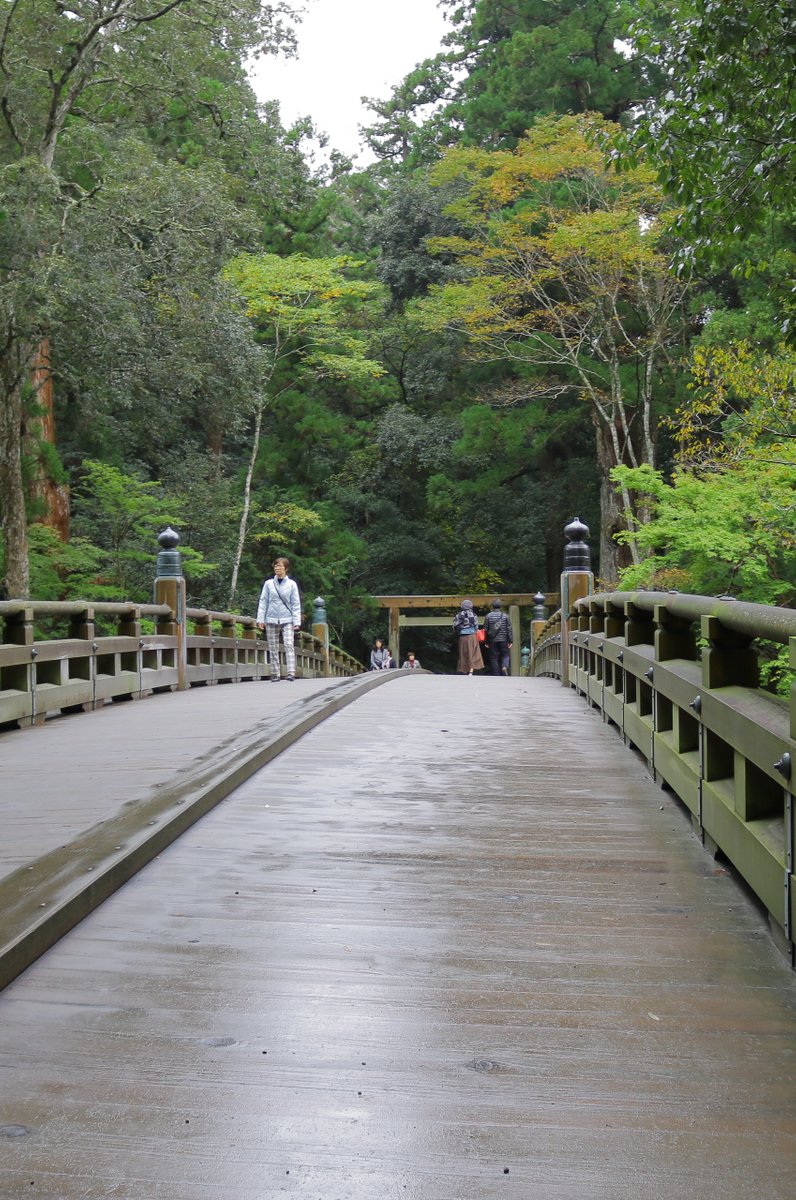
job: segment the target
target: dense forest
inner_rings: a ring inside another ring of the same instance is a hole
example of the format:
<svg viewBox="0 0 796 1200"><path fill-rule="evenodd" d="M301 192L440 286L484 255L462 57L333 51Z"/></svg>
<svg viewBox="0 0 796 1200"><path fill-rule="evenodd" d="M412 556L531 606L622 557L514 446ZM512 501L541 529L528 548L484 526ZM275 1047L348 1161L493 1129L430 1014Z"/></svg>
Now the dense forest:
<svg viewBox="0 0 796 1200"><path fill-rule="evenodd" d="M564 525L576 514L591 527L595 570L601 584L670 588L792 606L796 592L796 294L794 290L796 10L784 0L440 0L450 28L440 54L420 64L384 98L371 99L365 137L376 162L362 171L334 151L320 168L307 149L314 132L308 120L285 129L276 103L257 101L245 72L252 57L292 52L296 16L287 0L3 0L0 16L0 492L4 597L149 598L157 531L170 522L181 534L191 604L250 613L274 555L287 553L306 601L325 595L335 638L358 657L381 628L369 594L554 590L560 568ZM448 640L430 630L417 647L424 661L442 661Z"/></svg>

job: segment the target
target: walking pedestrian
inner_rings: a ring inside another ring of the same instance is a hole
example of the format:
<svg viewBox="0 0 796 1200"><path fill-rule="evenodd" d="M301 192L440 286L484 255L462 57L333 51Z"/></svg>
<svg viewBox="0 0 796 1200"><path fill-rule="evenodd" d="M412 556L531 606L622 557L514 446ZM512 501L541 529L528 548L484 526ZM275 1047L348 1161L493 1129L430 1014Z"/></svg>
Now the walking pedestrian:
<svg viewBox="0 0 796 1200"><path fill-rule="evenodd" d="M477 636L478 626L478 619L473 607L472 601L465 599L462 603L459 611L453 619L453 628L458 636L458 646L457 669L460 674L473 675L474 670L480 670L484 668L484 664Z"/></svg>
<svg viewBox="0 0 796 1200"><path fill-rule="evenodd" d="M407 658L402 665L402 669L420 669L421 665L419 661L412 650L407 653Z"/></svg>
<svg viewBox="0 0 796 1200"><path fill-rule="evenodd" d="M280 681L280 638L284 649L287 681L295 681L296 664L294 634L301 626L301 605L298 585L289 577L290 563L285 556L276 557L273 564L274 576L265 581L260 596L256 618L258 627L266 630L271 676L271 681Z"/></svg>
<svg viewBox="0 0 796 1200"><path fill-rule="evenodd" d="M491 611L487 615L484 621L485 640L488 647L491 674L497 676L501 675L510 676L510 652L513 642L513 632L510 618L502 609L502 602L496 598L492 603Z"/></svg>

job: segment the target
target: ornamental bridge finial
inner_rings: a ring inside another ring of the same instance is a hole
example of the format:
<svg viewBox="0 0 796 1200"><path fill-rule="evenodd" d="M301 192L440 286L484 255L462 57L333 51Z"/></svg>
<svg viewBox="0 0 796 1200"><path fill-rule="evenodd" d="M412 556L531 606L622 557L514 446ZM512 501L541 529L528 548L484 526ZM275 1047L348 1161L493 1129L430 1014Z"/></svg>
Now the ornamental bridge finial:
<svg viewBox="0 0 796 1200"><path fill-rule="evenodd" d="M589 536L589 527L576 516L564 529L567 542L564 549L563 564L563 572L580 571L591 572L590 550L586 540Z"/></svg>

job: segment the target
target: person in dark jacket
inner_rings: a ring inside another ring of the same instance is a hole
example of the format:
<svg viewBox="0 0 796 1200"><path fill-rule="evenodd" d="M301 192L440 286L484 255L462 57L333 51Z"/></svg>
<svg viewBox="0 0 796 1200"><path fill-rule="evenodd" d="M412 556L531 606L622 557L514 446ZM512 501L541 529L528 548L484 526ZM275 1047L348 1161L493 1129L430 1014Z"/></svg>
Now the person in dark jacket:
<svg viewBox="0 0 796 1200"><path fill-rule="evenodd" d="M491 611L487 615L484 621L485 641L488 647L490 666L491 675L510 675L510 652L513 642L513 632L510 618L502 609L502 602L496 598L492 603Z"/></svg>

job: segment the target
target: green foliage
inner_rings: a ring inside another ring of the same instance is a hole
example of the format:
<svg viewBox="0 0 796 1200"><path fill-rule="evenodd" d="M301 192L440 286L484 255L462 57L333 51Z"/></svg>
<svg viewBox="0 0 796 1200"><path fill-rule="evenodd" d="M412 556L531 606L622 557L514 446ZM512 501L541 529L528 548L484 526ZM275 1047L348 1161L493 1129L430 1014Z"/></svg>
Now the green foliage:
<svg viewBox="0 0 796 1200"><path fill-rule="evenodd" d="M224 270L225 279L245 301L247 315L253 323L261 350L261 363L256 387L262 407L270 409L279 403L286 406L301 434L300 407L313 399L299 390L299 384L312 389L314 385L367 391L384 372L384 366L369 354L368 338L383 311L383 291L377 283L356 277L362 263L347 256L313 259L297 253L285 259L275 255L238 255ZM316 406L311 428L324 418Z"/></svg>
<svg viewBox="0 0 796 1200"><path fill-rule="evenodd" d="M324 521L318 513L310 509L288 502L283 502L266 511L258 511L253 514L253 523L256 527L253 535L254 541L267 542L274 547L275 554L287 553L287 548L294 544L297 538L324 528Z"/></svg>
<svg viewBox="0 0 796 1200"><path fill-rule="evenodd" d="M445 51L415 67L385 101L367 101L377 120L364 131L368 145L381 161L407 171L435 161L444 149L457 144L494 148L514 146L540 115L597 112L615 122L657 89L662 74L655 64L633 52L627 36L635 5L621 0L525 0L476 0L466 4L447 4L452 26Z"/></svg>
<svg viewBox="0 0 796 1200"><path fill-rule="evenodd" d="M388 171L408 174L438 158L440 149L455 142L451 102L456 93L458 69L462 56L460 52L441 54L418 65L398 84L394 86L388 99L366 98L366 105L375 114L375 120L362 130L364 142Z"/></svg>
<svg viewBox="0 0 796 1200"><path fill-rule="evenodd" d="M173 498L180 515L179 531L183 544L199 552L207 562L215 564L215 569L188 578L187 600L190 606L226 611L236 531L240 516L237 501L238 483L235 459L186 445L178 455L173 455L165 462L162 480L164 494Z"/></svg>
<svg viewBox="0 0 796 1200"><path fill-rule="evenodd" d="M368 334L384 310L382 290L379 284L356 276L362 264L348 256L313 259L297 254L285 259L274 255L238 255L226 268L223 276L245 301L247 314L254 324L262 358L254 388L257 395L253 436L243 494L239 535L230 586L229 605L236 603L240 567L248 536L252 483L260 454L261 432L276 408L284 410L302 442L316 439L336 423L321 412L319 421L296 420L294 394L303 408L302 384L311 396L318 388L345 389L356 396L384 374L384 367L368 354Z"/></svg>
<svg viewBox="0 0 796 1200"><path fill-rule="evenodd" d="M756 644L760 654L759 666L761 686L767 691L785 698L789 698L793 687L796 682L796 672L790 667L790 652L789 647L759 639Z"/></svg>
<svg viewBox="0 0 796 1200"><path fill-rule="evenodd" d="M622 575L623 586L666 586L708 595L729 594L760 603L792 604L796 595L794 515L796 511L796 355L784 345L774 355L758 352L746 342L724 347L698 345L692 359L692 389L674 416L682 464L669 482L647 467L632 472L622 467L612 473L614 480L639 497L648 514L647 522L624 537L634 539L644 559Z"/></svg>
<svg viewBox="0 0 796 1200"><path fill-rule="evenodd" d="M207 436L214 441L237 409L251 356L228 296L216 283L219 268L232 249L254 244L258 223L272 215L277 196L292 204L307 176L276 121L259 109L243 75L246 56L292 45L288 4L262 5L256 0L178 0L160 7L145 0L128 0L116 10L99 13L94 3L68 9L37 2L5 5L0 17L0 437L0 495L8 586L22 596L28 589L22 430L25 423L19 396L43 338L49 339L59 398L78 459L88 448L82 434L97 453L115 456L122 441L152 466L154 411L174 417L174 431L200 423L212 397L217 407Z"/></svg>
<svg viewBox="0 0 796 1200"><path fill-rule="evenodd" d="M793 534L793 513L796 509L796 473L792 465L773 464L763 471L759 463L742 463L701 475L689 470L676 471L670 484L664 481L662 473L645 466L635 469L617 466L611 474L615 481L641 498L651 515L649 521L633 531L619 534L625 541L633 537L647 558L621 572L620 586L631 589L676 584L678 590L708 595L734 595L744 600L772 604L792 603L796 582L792 559L796 541Z"/></svg>
<svg viewBox="0 0 796 1200"><path fill-rule="evenodd" d="M100 599L134 599L151 594L158 533L168 525L181 526L180 503L166 496L159 481L144 481L124 473L115 467L87 459L82 465L80 481L75 496L75 531L87 539L106 556L101 573L94 579L91 594ZM197 550L181 545L183 566L187 579L199 578L214 569Z"/></svg>
<svg viewBox="0 0 796 1200"><path fill-rule="evenodd" d="M67 228L57 271L53 276L53 312L50 324L59 426L66 447L113 459L124 440L126 456L159 473L173 444L216 445L240 426L251 405L250 382L259 360L247 321L231 291L217 279L224 260L250 236L248 222L240 217L224 178L212 169L195 170L153 160L150 149L137 143L124 146L126 157L93 205ZM93 247L90 256L83 250L88 240Z"/></svg>
<svg viewBox="0 0 796 1200"><path fill-rule="evenodd" d="M649 171L641 168L620 177L610 170L594 143L598 134L608 137L616 128L592 115L539 119L513 152L454 149L434 168L432 179L447 185L459 181L460 191L447 210L459 223L461 234L431 240L430 246L453 256L460 267L460 279L432 288L419 307L430 329L455 329L466 335L471 353L484 360L516 365L522 372L527 395L540 403L585 401L595 430L596 451L603 477L600 565L604 579L615 580L617 567L615 532L623 526L606 475L613 465L655 464L661 377L681 333L682 287L670 271L666 243L668 216L662 195ZM629 492L622 496L626 519L636 520L633 499Z"/></svg>
<svg viewBox="0 0 796 1200"><path fill-rule="evenodd" d="M430 255L426 242L428 238L444 236L455 232L455 224L442 210L452 198L441 188L432 188L425 178L416 177L395 181L384 200L380 213L371 223L371 234L378 248L377 275L390 290L393 306L399 308L412 299L425 294L432 284L443 282L450 274L450 262L439 256Z"/></svg>
<svg viewBox="0 0 796 1200"><path fill-rule="evenodd" d="M682 207L681 229L685 235L684 256L696 249L704 258L715 259L716 250L764 222L769 212L791 213L796 172L793 131L796 123L796 12L790 0L666 0L638 0L639 18L630 31L635 44L667 73L668 91L650 100L624 152L655 162L665 187Z"/></svg>
<svg viewBox="0 0 796 1200"><path fill-rule="evenodd" d="M11 161L0 161L0 323L7 336L15 319L23 337L36 337L49 316L49 280L56 265L51 254L41 254L42 247L54 247L59 236L61 216L61 202L57 179L31 155Z"/></svg>
<svg viewBox="0 0 796 1200"><path fill-rule="evenodd" d="M63 542L53 528L34 522L29 529L30 549L30 594L32 599L58 601L91 597L97 598L96 581L104 565L105 557L103 550L82 537L73 537L67 542ZM0 548L0 570L3 570L3 554Z"/></svg>
<svg viewBox="0 0 796 1200"><path fill-rule="evenodd" d="M358 173L337 155L326 168L309 158L310 123L283 130L276 105L258 105L243 75L249 51L290 46L289 10L249 0L180 0L156 21L149 0L125 0L125 18L92 44L89 7L67 16L35 1L0 14L0 330L10 350L0 356L0 383L9 396L44 334L52 344L58 450L36 433L37 405L27 397L20 408L26 478L71 476L75 498L73 537L64 547L44 525L31 528L31 585L36 595L141 598L151 594L157 532L169 521L182 533L191 604L225 609L236 578L236 607L251 612L276 552L289 555L308 610L314 594L325 595L336 636L359 656L383 625L367 598L373 592L528 590L556 586L564 523L577 511L600 535L607 563L624 506L630 514L623 550L639 559L626 580L784 602L793 598L793 368L782 340L794 310L788 116L793 108L784 3L717 6L717 0L585 0L442 0L452 22L444 53L417 66L375 110L367 137L382 162ZM686 380L679 308L684 286L668 270L676 234L655 170L684 203L688 246L717 219L725 224L715 272L690 295L693 374ZM652 95L632 167L618 175L605 162L633 108ZM74 58L75 102L60 122L51 103L69 53ZM446 637L419 633L416 648L425 664L449 665ZM676 449L682 458L671 478L652 469ZM607 476L616 462L625 493L617 500ZM750 199L749 216L727 217L738 197ZM672 97L660 102L660 78L670 69ZM631 49L627 32L640 11Z"/></svg>
<svg viewBox="0 0 796 1200"><path fill-rule="evenodd" d="M470 19L459 26L459 38L469 57L467 75L463 77L454 110L461 124L464 142L481 145L514 144L540 114L597 111L613 121L646 96L654 83L638 56L618 49L617 42L626 41L634 6L617 0L562 0L552 5L545 0L521 0L510 4L503 0L477 0Z"/></svg>
<svg viewBox="0 0 796 1200"><path fill-rule="evenodd" d="M376 283L355 277L362 263L345 255L316 260L297 253L287 258L271 255L245 255L235 258L224 270L225 279L245 298L247 315L256 323L260 342L268 350L267 374L284 367L286 360L298 361L319 375L347 379L354 383L383 374L382 366L367 357L363 331L376 319L380 306L380 288Z"/></svg>
<svg viewBox="0 0 796 1200"><path fill-rule="evenodd" d="M329 600L330 615L342 639L356 627L356 610L361 607L366 591L360 581L361 565L367 554L365 543L348 527L336 505L329 501L319 501L312 507L307 503L297 503L289 497L301 495L301 489L292 486L286 500L285 490L264 485L257 494L253 520L252 547L243 564L239 600L240 611L254 613L264 577L270 574L274 556L286 554L291 560L291 573L298 583L306 613L314 596L321 595Z"/></svg>

